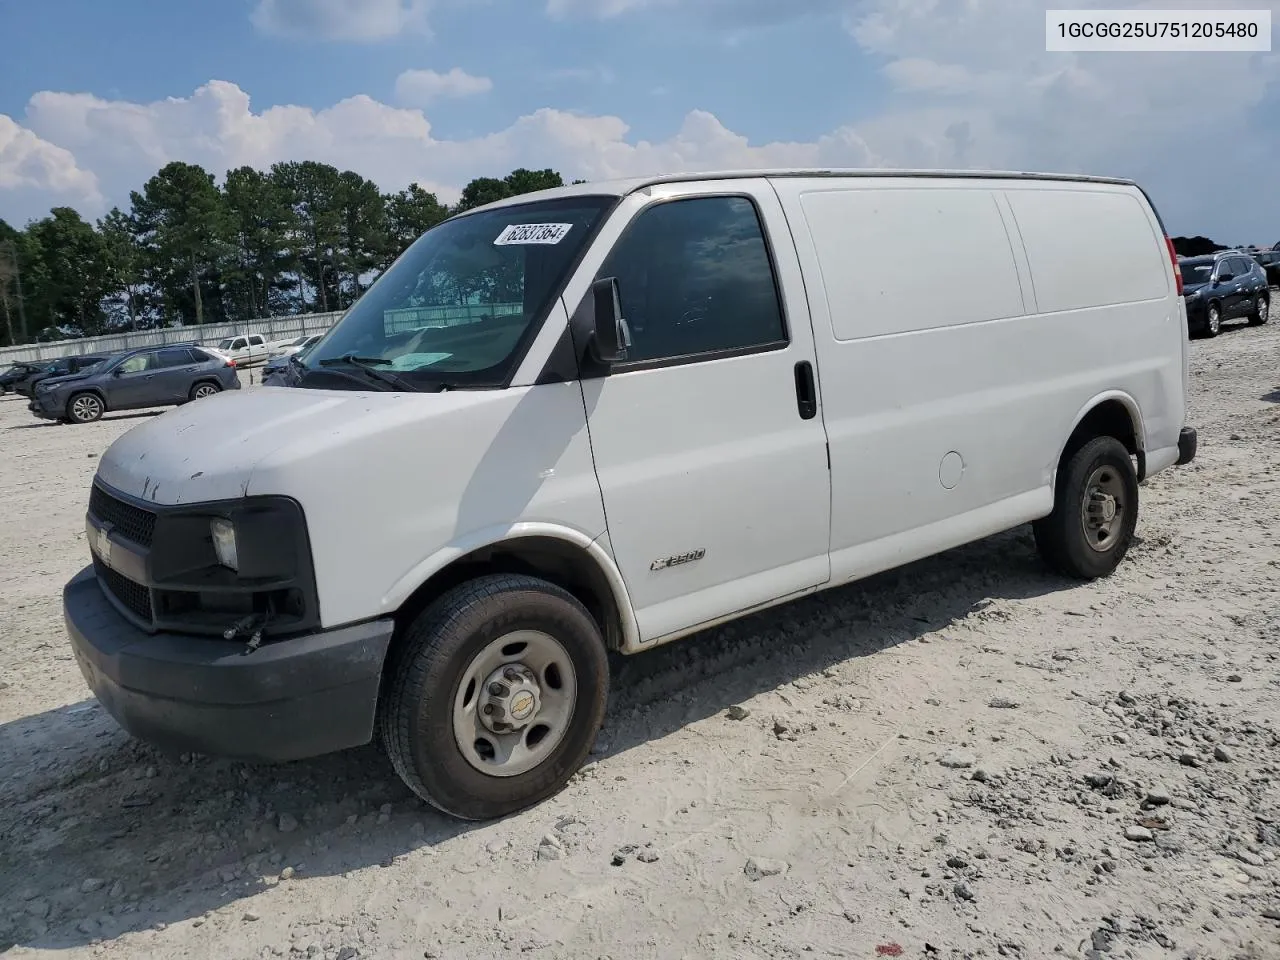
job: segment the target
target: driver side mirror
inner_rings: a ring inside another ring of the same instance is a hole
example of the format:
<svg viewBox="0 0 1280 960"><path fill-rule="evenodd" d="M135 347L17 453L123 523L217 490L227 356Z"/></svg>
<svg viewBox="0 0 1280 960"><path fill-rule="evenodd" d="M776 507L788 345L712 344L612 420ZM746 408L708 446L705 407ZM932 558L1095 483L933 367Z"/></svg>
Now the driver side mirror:
<svg viewBox="0 0 1280 960"><path fill-rule="evenodd" d="M1228 272L1224 272L1217 277L1214 284L1220 284L1232 280L1233 276Z"/></svg>
<svg viewBox="0 0 1280 960"><path fill-rule="evenodd" d="M122 376L123 372L122 367L116 367L111 373L112 377L118 377Z"/></svg>
<svg viewBox="0 0 1280 960"><path fill-rule="evenodd" d="M630 330L622 316L618 284L616 278L610 277L597 280L591 286L594 323L592 345L592 350L598 360L604 363L613 363L625 360L631 345Z"/></svg>

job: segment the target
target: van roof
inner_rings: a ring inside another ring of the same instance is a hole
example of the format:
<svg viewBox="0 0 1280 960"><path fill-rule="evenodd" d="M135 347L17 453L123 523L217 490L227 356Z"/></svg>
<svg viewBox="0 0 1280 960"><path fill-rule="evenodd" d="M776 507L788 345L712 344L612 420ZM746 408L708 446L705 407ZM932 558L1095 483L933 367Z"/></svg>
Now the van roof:
<svg viewBox="0 0 1280 960"><path fill-rule="evenodd" d="M656 185L706 180L726 180L752 178L820 178L824 177L1010 179L1105 183L1115 185L1136 186L1133 180L1097 176L1034 172L975 170L857 168L766 168L699 171L579 183L523 194L476 207L466 213L499 208L544 200L591 195L624 196Z"/></svg>

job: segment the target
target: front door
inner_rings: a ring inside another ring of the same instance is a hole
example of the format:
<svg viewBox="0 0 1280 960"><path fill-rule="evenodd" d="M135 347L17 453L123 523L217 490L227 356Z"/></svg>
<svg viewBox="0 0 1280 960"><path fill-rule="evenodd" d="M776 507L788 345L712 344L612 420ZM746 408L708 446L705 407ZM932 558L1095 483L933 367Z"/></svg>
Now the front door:
<svg viewBox="0 0 1280 960"><path fill-rule="evenodd" d="M825 432L819 410L813 339L798 266L780 206L767 180L736 180L718 185L726 192L712 195L715 184L675 186L636 214L596 275L617 278L623 315L633 336L628 358L603 377L582 381L590 436L613 552L630 593L642 640L649 641L819 585L829 579L830 487Z"/></svg>
<svg viewBox="0 0 1280 960"><path fill-rule="evenodd" d="M123 410L155 405L156 354L152 350L130 356L124 360L106 380L104 387L107 393L107 405L110 410Z"/></svg>

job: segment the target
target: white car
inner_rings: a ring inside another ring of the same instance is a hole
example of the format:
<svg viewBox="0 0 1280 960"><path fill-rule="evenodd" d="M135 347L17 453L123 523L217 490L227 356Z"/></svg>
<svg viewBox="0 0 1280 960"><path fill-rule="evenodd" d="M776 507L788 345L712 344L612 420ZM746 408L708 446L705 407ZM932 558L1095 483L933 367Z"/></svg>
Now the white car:
<svg viewBox="0 0 1280 960"><path fill-rule="evenodd" d="M554 795L587 758L605 713L610 650L632 655L740 616L1029 523L1048 567L1082 581L1111 574L1135 537L1141 480L1195 456L1196 432L1187 425L1187 325L1171 243L1142 189L1127 180L1027 174L790 171L673 176L568 186L483 206L435 226L388 269L301 363L296 387L221 395L133 427L100 457L87 516L92 563L63 592L70 642L90 688L125 729L171 749L278 761L380 741L415 794L462 819L498 818ZM407 312L439 324L420 330L388 320Z"/></svg>
<svg viewBox="0 0 1280 960"><path fill-rule="evenodd" d="M305 334L293 339L280 342L272 346L272 354L273 358L285 357L297 354L319 340L324 334L309 335Z"/></svg>
<svg viewBox="0 0 1280 960"><path fill-rule="evenodd" d="M213 349L234 361L237 367L244 367L266 362L271 355L270 346L260 334L249 334L225 338L218 343Z"/></svg>

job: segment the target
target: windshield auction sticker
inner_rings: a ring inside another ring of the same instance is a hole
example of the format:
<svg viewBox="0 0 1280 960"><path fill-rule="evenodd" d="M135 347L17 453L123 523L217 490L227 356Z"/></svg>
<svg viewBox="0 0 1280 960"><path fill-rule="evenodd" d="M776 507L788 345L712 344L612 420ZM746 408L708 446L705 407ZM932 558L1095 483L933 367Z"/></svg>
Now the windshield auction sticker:
<svg viewBox="0 0 1280 960"><path fill-rule="evenodd" d="M559 223L537 223L535 224L515 224L507 226L494 241L494 245L552 245L560 243L574 225Z"/></svg>

